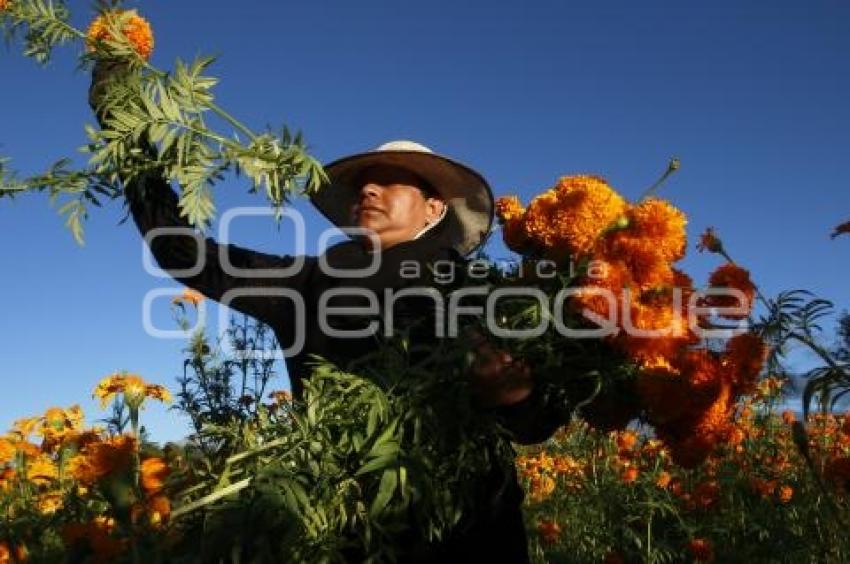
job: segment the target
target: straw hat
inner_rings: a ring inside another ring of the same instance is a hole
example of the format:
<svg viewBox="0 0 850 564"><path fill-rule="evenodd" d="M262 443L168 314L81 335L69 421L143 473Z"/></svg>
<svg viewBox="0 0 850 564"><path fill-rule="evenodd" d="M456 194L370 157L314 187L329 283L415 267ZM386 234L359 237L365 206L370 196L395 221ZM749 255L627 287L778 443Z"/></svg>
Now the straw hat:
<svg viewBox="0 0 850 564"><path fill-rule="evenodd" d="M337 227L352 227L351 208L358 201L360 188L355 183L360 173L367 168L377 165L391 165L405 168L418 175L429 183L448 204L448 211L444 219L447 223L443 230L445 241L463 255L467 255L481 244L492 225L494 213L494 204L491 189L482 175L462 163L435 153L427 147L412 141L400 140L385 143L370 151L356 154L339 159L325 166L330 182L311 197L312 203Z"/></svg>

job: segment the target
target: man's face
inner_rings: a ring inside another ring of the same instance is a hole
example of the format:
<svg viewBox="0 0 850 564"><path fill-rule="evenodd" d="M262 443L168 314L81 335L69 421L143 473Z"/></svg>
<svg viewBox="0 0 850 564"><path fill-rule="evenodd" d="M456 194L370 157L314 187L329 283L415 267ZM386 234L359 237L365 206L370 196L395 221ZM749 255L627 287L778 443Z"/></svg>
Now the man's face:
<svg viewBox="0 0 850 564"><path fill-rule="evenodd" d="M424 184L417 175L403 168L389 165L379 165L367 169L358 180L361 187L358 201L352 208L353 225L371 230L375 233L383 249L387 248L401 242L410 240L427 225L439 218L444 202L440 198L425 196L420 187Z"/></svg>

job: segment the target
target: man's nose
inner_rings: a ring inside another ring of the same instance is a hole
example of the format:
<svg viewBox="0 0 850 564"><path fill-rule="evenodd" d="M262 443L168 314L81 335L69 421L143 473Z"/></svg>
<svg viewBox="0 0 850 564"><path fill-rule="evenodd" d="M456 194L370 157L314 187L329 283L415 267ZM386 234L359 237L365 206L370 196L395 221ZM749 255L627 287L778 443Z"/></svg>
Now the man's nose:
<svg viewBox="0 0 850 564"><path fill-rule="evenodd" d="M382 189L382 186L373 182L366 182L362 187L360 191L360 199L365 200L371 198L375 198L379 197Z"/></svg>

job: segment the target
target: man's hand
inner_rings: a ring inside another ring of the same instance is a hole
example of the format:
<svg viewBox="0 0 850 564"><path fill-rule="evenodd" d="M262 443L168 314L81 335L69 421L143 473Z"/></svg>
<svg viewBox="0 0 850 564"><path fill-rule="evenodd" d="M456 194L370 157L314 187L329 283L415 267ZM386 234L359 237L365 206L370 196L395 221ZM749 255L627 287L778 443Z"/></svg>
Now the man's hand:
<svg viewBox="0 0 850 564"><path fill-rule="evenodd" d="M472 390L476 400L480 406L487 408L512 405L522 401L531 394L533 385L529 366L520 360L512 358L507 352L496 348L480 335L476 335L473 339L473 349L475 353L475 360L470 371L470 376L472 383Z"/></svg>

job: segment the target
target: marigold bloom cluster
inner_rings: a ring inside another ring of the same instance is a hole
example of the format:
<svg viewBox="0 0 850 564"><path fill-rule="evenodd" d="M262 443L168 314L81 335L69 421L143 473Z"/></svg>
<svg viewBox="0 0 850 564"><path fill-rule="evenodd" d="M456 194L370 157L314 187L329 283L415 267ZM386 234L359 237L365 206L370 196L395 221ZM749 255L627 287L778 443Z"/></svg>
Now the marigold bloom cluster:
<svg viewBox="0 0 850 564"><path fill-rule="evenodd" d="M527 259L542 258L558 261L592 259L605 265L604 270L580 277L570 304L575 312L594 314L610 320L615 312L620 332L607 340L642 369L636 384L640 402L632 405L590 405L593 416L605 429L618 428L642 412L672 448L675 460L692 467L704 459L715 445L727 440L736 397L753 392L767 353L763 340L754 334L739 335L728 342L725 352L696 347L702 343L694 325L708 322L688 309L693 302L700 308L739 308L741 313L718 311L721 316L738 320L749 315L756 290L746 270L734 264L723 264L710 276L709 287L738 290L744 299L716 292L698 300L690 300L695 291L692 279L674 266L686 254L686 216L667 201L653 197L631 205L598 176L566 176L555 187L534 198L525 209L516 197L499 198L496 208L507 246ZM724 253L722 244L712 228L703 233L699 247L714 253Z"/></svg>
<svg viewBox="0 0 850 564"><path fill-rule="evenodd" d="M87 36L90 46L100 42L121 40L114 36L111 27L117 21L126 21L120 31L136 52L144 59L149 59L154 47L154 40L151 26L146 20L137 14L135 10L125 11L117 11L99 15L90 25L87 31Z"/></svg>
<svg viewBox="0 0 850 564"><path fill-rule="evenodd" d="M0 0L0 12L5 11L11 4L11 0Z"/></svg>

